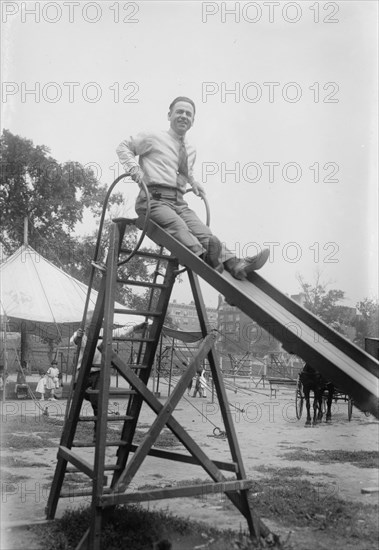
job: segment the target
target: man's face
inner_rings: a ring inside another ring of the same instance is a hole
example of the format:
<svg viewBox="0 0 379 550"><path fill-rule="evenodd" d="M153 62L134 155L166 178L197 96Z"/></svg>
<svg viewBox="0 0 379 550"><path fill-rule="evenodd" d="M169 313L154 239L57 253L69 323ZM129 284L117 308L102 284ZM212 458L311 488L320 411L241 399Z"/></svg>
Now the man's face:
<svg viewBox="0 0 379 550"><path fill-rule="evenodd" d="M178 135L183 135L190 129L193 124L194 118L194 111L193 106L189 103L184 101L180 101L175 103L171 112L169 112L168 117L170 124L171 129Z"/></svg>

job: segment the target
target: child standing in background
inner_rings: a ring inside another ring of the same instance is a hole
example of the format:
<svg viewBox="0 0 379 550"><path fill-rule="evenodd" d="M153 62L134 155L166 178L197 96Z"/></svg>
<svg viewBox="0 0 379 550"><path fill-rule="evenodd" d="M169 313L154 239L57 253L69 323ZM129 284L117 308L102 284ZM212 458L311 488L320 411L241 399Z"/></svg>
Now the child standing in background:
<svg viewBox="0 0 379 550"><path fill-rule="evenodd" d="M49 399L54 401L56 400L55 395L55 389L59 388L59 380L58 376L59 374L59 370L57 366L57 361L53 360L50 367L46 373L45 379L46 381L46 388L51 391L51 395Z"/></svg>
<svg viewBox="0 0 379 550"><path fill-rule="evenodd" d="M40 393L41 395L41 400L43 401L45 398L46 378L45 374L42 372L40 372L40 379L36 387L36 393Z"/></svg>

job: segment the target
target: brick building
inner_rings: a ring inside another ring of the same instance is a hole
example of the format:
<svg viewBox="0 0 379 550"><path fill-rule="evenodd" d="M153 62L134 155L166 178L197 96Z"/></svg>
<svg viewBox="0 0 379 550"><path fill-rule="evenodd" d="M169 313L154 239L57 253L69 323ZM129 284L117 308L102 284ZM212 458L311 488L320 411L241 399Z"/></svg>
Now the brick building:
<svg viewBox="0 0 379 550"><path fill-rule="evenodd" d="M169 304L168 312L173 322L179 330L186 331L201 331L195 304L192 300L189 304L179 303L174 299L173 302ZM218 320L218 312L217 308L211 308L207 307L206 310L209 323L211 328L217 328Z"/></svg>
<svg viewBox="0 0 379 550"><path fill-rule="evenodd" d="M227 303L223 297L219 294L218 311L218 327L219 335L217 341L217 350L227 353L239 354L250 353L256 356L263 356L269 351L277 349L278 343L272 336L238 308Z"/></svg>

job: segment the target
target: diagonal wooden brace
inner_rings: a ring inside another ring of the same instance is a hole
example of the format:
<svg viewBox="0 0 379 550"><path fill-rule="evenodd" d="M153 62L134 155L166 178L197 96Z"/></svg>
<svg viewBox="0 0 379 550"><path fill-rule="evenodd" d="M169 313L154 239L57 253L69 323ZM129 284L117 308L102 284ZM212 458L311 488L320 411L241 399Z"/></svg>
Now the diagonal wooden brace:
<svg viewBox="0 0 379 550"><path fill-rule="evenodd" d="M123 492L132 480L149 451L156 441L162 429L168 422L175 408L181 399L197 369L200 367L201 363L207 355L214 344L216 339L216 334L214 331L205 338L196 355L184 373L170 396L162 407L147 434L113 488L114 492ZM133 385L133 380L128 377L128 381Z"/></svg>
<svg viewBox="0 0 379 550"><path fill-rule="evenodd" d="M167 425L173 433L204 469L213 480L217 482L222 482L227 480L214 462L207 456L201 448L173 416L168 416ZM127 381L134 387L144 400L156 414L159 414L163 407L160 402L139 378L122 360L115 352L112 356L112 364ZM235 492L225 491L226 495L237 508L246 518L253 517L255 535L259 538L259 536L268 537L271 533L267 527L251 508L251 506L246 506L245 500L241 498L241 493ZM104 495L100 500L99 504L104 507L115 505L114 493L112 494ZM182 395L185 390L187 382L183 382ZM189 376L188 380L187 387L189 382Z"/></svg>

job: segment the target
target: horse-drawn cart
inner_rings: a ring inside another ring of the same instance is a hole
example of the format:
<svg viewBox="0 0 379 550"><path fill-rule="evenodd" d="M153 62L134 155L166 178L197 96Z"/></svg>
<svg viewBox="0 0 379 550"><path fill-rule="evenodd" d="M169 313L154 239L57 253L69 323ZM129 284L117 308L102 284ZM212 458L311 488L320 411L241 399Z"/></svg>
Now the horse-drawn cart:
<svg viewBox="0 0 379 550"><path fill-rule="evenodd" d="M304 403L306 397L304 393L303 385L301 379L301 373L300 373L297 380L295 392L295 402L296 416L299 421L302 415ZM332 400L336 403L340 401L347 403L347 411L348 419L350 422L352 415L353 405L353 401L351 397L344 392L333 386L333 391ZM322 388L322 415L327 414L327 404L330 388L324 387L326 388Z"/></svg>

